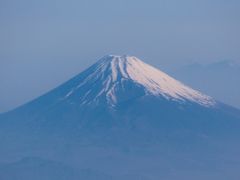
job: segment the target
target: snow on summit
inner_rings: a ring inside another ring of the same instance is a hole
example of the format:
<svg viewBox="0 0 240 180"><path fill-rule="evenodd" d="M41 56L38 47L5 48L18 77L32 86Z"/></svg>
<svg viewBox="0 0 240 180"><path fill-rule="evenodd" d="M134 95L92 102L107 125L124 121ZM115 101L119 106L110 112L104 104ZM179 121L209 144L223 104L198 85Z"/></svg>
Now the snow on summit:
<svg viewBox="0 0 240 180"><path fill-rule="evenodd" d="M96 63L82 73L77 77L73 79L75 86L69 88L69 91L66 93L65 98L66 99L73 97L77 94L81 95L80 99L82 104L87 104L100 101L104 98L109 104L113 105L117 103L119 98L118 95L118 91L123 91L126 97L128 94L128 90L132 83L133 85L140 87L144 91L144 95L152 95L162 97L169 100L177 101L183 103L187 101L205 106L214 106L215 104L214 99L188 87L161 71L145 63L139 59L133 56L127 56L107 55L102 58Z"/></svg>

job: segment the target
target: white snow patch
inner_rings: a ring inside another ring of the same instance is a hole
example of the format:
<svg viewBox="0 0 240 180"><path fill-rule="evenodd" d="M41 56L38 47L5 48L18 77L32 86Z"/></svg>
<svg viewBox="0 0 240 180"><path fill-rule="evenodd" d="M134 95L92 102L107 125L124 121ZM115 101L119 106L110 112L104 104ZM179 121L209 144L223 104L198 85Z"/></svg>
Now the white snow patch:
<svg viewBox="0 0 240 180"><path fill-rule="evenodd" d="M165 73L147 64L137 58L133 56L120 56L108 55L99 60L94 66L92 71L77 87L73 88L67 93L66 98L70 97L73 94L78 92L78 89L82 88L86 83L91 83L93 84L97 82L103 85L98 89L94 89L90 88L87 94L83 95L83 100L89 102L94 101L101 96L106 96L108 102L116 103L115 84L122 84L122 79L128 79L144 87L146 94L150 94L163 97L169 100L180 101L184 102L189 101L205 106L214 106L216 103L214 99L188 87L180 82L171 77ZM86 99L90 93L95 94L95 99Z"/></svg>

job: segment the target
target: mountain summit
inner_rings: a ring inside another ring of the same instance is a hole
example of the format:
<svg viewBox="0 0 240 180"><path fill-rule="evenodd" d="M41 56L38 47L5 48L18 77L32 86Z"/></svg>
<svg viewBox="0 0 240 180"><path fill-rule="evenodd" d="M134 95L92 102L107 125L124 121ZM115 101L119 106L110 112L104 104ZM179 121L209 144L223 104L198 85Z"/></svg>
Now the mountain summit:
<svg viewBox="0 0 240 180"><path fill-rule="evenodd" d="M145 63L136 57L124 55L125 56L107 55L102 58L95 64L71 81L75 85L68 88L67 94L65 95L65 99L71 99L72 97L81 96L79 102L82 104L97 103L102 100L106 100L107 103L112 106L116 105L123 97L118 96L124 96L125 100L128 96L128 99L133 98L132 96L137 95L141 96L152 95L164 98L173 101L179 101L179 103L190 102L199 104L205 106L214 106L216 102L212 98L205 95L184 85L161 71Z"/></svg>
<svg viewBox="0 0 240 180"><path fill-rule="evenodd" d="M224 177L232 177L233 172L239 174L239 149L240 112L232 107L221 103L208 96L203 94L184 85L170 76L132 56L119 56L109 55L102 58L89 68L60 86L40 97L14 110L0 116L0 159L5 162L16 162L0 165L0 177L7 180L26 179L37 176L40 180L48 178L55 180L63 179L110 180L117 180L121 179L132 180L144 179L148 180L169 179L173 180L182 179L229 179ZM238 174L235 179L240 179Z"/></svg>
<svg viewBox="0 0 240 180"><path fill-rule="evenodd" d="M195 131L192 127L193 123L198 130L206 128L205 123L209 124L219 123L221 118L225 120L235 118L235 111L234 109L216 101L212 98L188 87L161 71L145 63L136 57L124 55L125 56L107 55L102 58L87 69L67 82L44 95L4 115L10 119L11 124L18 124L17 128L24 127L28 127L34 131L36 127L41 132L45 132L45 130L62 132L63 130L70 134L74 131L78 133L86 130L95 132L101 129L124 128L125 130L135 128L154 129L159 128L163 130L169 129L169 133L174 130L179 126L190 131Z"/></svg>

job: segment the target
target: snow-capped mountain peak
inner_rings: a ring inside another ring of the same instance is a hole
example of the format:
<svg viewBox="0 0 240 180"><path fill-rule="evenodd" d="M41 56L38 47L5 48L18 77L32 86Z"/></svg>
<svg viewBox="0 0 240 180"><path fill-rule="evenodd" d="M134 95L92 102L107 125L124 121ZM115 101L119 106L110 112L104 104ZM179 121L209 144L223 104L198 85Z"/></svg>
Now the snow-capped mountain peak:
<svg viewBox="0 0 240 180"><path fill-rule="evenodd" d="M119 95L119 91L125 91L121 93L121 97L124 92L124 97L128 97L131 98L133 92L129 94L131 88L138 94L141 90L141 96L152 95L162 97L168 100L178 101L179 102L184 103L185 101L189 101L195 103L205 106L212 106L216 103L212 98L203 94L184 85L178 81L159 70L145 63L139 59L133 56L124 55L124 56L111 55L107 55L102 58L96 63L73 80L77 82L77 84L69 89L65 96L65 99L70 99L68 98L75 97L77 93L83 105L84 104L95 103L105 99L109 104L114 105L118 102L118 99L122 99ZM133 84L136 88L129 87L127 86L132 86Z"/></svg>
<svg viewBox="0 0 240 180"><path fill-rule="evenodd" d="M10 112L0 115L0 139L1 143L0 154L0 160L7 163L0 163L0 179L8 180L25 179L39 179L64 180L68 179L75 180L80 179L89 180L98 179L111 180L122 179L126 180L147 179L193 179L196 175L201 179L208 176L217 179L225 178L229 172L229 176L239 180L238 166L239 161L238 157L239 147L240 111L232 107L219 102L188 87L159 70L132 56L119 56L109 55L102 58L89 68L57 88ZM237 171L233 177L232 169Z"/></svg>

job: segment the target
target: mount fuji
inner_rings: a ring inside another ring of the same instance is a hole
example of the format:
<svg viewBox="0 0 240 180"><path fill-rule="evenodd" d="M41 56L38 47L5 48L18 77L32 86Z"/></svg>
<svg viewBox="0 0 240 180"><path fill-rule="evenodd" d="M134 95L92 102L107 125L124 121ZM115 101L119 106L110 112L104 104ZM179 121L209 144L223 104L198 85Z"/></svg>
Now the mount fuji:
<svg viewBox="0 0 240 180"><path fill-rule="evenodd" d="M34 157L60 161L62 163L83 169L90 168L104 173L115 179L120 176L124 179L157 179L161 178L168 179L191 179L195 176L194 172L204 179L215 177L219 179L226 177L230 174L235 175L232 171L233 152L225 147L230 147L235 150L240 149L238 144L240 123L240 110L224 104L185 85L159 70L132 56L126 56L106 55L89 68L65 83L46 94L14 110L0 115L0 140L4 146L0 150L0 160L9 162L21 160L21 158ZM213 161L219 162L220 169L215 170ZM230 161L222 167L223 160ZM181 165L185 160L187 168ZM209 166L208 170L204 170L203 166ZM236 163L240 166L239 157ZM209 158L215 159L209 163ZM221 171L224 166L227 171Z"/></svg>

